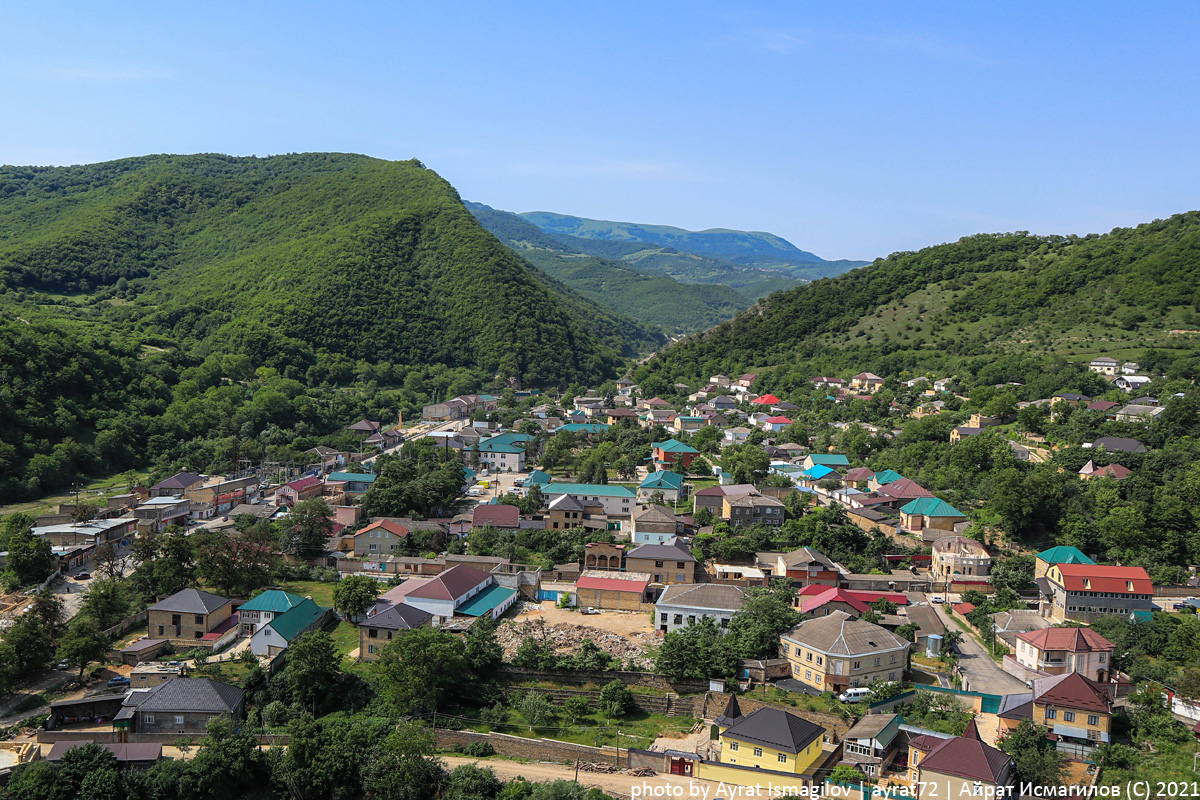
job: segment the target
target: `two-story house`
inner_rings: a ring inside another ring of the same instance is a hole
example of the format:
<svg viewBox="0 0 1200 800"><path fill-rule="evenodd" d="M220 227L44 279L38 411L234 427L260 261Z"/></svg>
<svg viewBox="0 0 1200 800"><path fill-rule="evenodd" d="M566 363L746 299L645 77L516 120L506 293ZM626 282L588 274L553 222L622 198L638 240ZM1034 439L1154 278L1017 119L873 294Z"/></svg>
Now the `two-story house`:
<svg viewBox="0 0 1200 800"><path fill-rule="evenodd" d="M822 746L826 733L825 729L798 716L770 706L764 707L747 715L742 715L733 698L724 714L715 721L719 734L720 744L719 763L762 770L799 774L806 773L822 755Z"/></svg>
<svg viewBox="0 0 1200 800"><path fill-rule="evenodd" d="M745 591L735 586L712 584L676 584L667 587L655 604L655 631L661 633L671 632L699 622L703 618L711 618L720 629L725 630L735 613L741 609L745 601Z"/></svg>
<svg viewBox="0 0 1200 800"><path fill-rule="evenodd" d="M1059 563L1049 567L1044 578L1035 579L1041 592L1040 611L1043 616L1057 623L1068 621L1089 623L1106 613L1145 619L1150 617L1153 611L1153 586L1147 572L1140 567L1107 566Z"/></svg>
<svg viewBox="0 0 1200 800"><path fill-rule="evenodd" d="M239 630L242 635L251 635L264 624L271 621L274 617L287 611L304 602L305 598L282 590L267 590L238 607L238 614Z"/></svg>
<svg viewBox="0 0 1200 800"><path fill-rule="evenodd" d="M872 680L895 681L902 680L907 662L908 641L875 624L854 618L843 611L835 610L828 615L806 621L781 636L781 655L789 660L793 678L820 691L843 691L848 688L868 685Z"/></svg>
<svg viewBox="0 0 1200 800"><path fill-rule="evenodd" d="M353 551L356 557L371 557L391 554L401 547L403 540L409 535L410 531L400 524L387 519L380 519L366 526L353 535L354 544Z"/></svg>
<svg viewBox="0 0 1200 800"><path fill-rule="evenodd" d="M1098 682L1106 682L1111 674L1114 644L1090 628L1060 628L1054 627L1020 633L1016 637L1015 657L1018 663L1030 670L1057 676L1066 672L1077 672Z"/></svg>
<svg viewBox="0 0 1200 800"><path fill-rule="evenodd" d="M956 580L986 578L990 573L992 559L982 544L975 540L962 536L945 536L933 542L932 551L931 576L934 580L950 583Z"/></svg>
<svg viewBox="0 0 1200 800"><path fill-rule="evenodd" d="M778 499L766 496L746 494L732 497L727 496L723 498L721 517L734 528L756 524L763 524L775 527L783 526L785 505Z"/></svg>
<svg viewBox="0 0 1200 800"><path fill-rule="evenodd" d="M148 607L148 631L150 636L161 639L168 639L177 647L195 647L203 637L227 624L231 616L233 601L205 591L196 589L184 589Z"/></svg>
<svg viewBox="0 0 1200 800"><path fill-rule="evenodd" d="M916 800L937 800L985 795L991 797L1005 796L1015 784L1016 778L1012 759L1002 751L982 742L973 719L961 737L945 737L929 734L919 734L908 741L908 778Z"/></svg>
<svg viewBox="0 0 1200 800"><path fill-rule="evenodd" d="M642 545L625 552L624 568L628 571L649 574L653 584L695 584L695 572L697 561L682 540L674 539L667 543Z"/></svg>
<svg viewBox="0 0 1200 800"><path fill-rule="evenodd" d="M671 470L677 463L682 464L683 468L687 469L695 459L700 455L698 450L674 439L670 439L652 444L652 458L654 465L660 469Z"/></svg>

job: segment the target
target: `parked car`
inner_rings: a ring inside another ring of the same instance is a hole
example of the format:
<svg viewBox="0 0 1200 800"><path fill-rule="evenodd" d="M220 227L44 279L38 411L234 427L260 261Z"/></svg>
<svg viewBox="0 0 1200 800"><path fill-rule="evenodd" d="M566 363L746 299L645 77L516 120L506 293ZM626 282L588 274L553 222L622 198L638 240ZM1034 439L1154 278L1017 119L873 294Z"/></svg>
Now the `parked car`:
<svg viewBox="0 0 1200 800"><path fill-rule="evenodd" d="M945 604L945 598L941 595L936 594L929 596L930 602L940 604Z"/></svg>
<svg viewBox="0 0 1200 800"><path fill-rule="evenodd" d="M1184 610L1188 610L1194 607L1188 603L1184 602L1174 602L1173 605L1173 609L1177 611Z"/></svg>
<svg viewBox="0 0 1200 800"><path fill-rule="evenodd" d="M91 574L85 571L78 573L74 576L76 580L85 581L91 579Z"/></svg>
<svg viewBox="0 0 1200 800"><path fill-rule="evenodd" d="M73 667L68 663L64 661L58 663L53 666L55 670L63 671L71 669Z"/></svg>
<svg viewBox="0 0 1200 800"><path fill-rule="evenodd" d="M121 687L130 685L130 678L125 676L118 676L108 680L106 684L110 687Z"/></svg>
<svg viewBox="0 0 1200 800"><path fill-rule="evenodd" d="M599 610L592 607L588 607L581 609L581 613L585 615L597 615L601 613Z"/></svg>
<svg viewBox="0 0 1200 800"><path fill-rule="evenodd" d="M841 694L837 695L837 699L841 702L845 703L867 701L872 695L870 688L861 687L849 688Z"/></svg>

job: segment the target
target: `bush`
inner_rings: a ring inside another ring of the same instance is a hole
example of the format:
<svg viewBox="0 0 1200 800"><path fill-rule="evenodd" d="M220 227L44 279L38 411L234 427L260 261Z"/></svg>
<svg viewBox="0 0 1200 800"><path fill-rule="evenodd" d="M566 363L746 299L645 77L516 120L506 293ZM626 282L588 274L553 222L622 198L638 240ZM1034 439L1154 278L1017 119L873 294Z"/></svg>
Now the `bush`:
<svg viewBox="0 0 1200 800"><path fill-rule="evenodd" d="M472 741L462 745L454 745L453 751L472 757L485 757L494 755L496 751L489 741Z"/></svg>

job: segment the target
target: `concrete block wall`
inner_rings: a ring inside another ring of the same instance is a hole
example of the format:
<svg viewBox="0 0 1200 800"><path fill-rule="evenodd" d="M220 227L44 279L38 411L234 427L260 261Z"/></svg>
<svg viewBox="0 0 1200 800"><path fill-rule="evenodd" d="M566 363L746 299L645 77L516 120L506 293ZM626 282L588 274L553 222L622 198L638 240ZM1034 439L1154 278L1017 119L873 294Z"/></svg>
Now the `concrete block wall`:
<svg viewBox="0 0 1200 800"><path fill-rule="evenodd" d="M435 732L438 749L450 749L456 746L463 746L475 742L485 742L491 745L497 754L509 757L524 758L539 761L573 762L577 760L618 764L616 747L599 748L546 739L525 738L503 734L439 729Z"/></svg>

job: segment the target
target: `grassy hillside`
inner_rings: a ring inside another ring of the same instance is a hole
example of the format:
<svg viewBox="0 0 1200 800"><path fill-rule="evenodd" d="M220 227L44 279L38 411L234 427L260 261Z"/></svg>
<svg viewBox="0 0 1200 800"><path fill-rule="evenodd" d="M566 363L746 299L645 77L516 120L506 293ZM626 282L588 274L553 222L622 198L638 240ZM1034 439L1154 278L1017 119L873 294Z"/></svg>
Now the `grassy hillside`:
<svg viewBox="0 0 1200 800"><path fill-rule="evenodd" d="M750 304L749 300L727 285L700 286L680 282L662 274L650 274L622 261L586 255L582 250L574 250L556 237L551 237L517 215L474 203L467 203L468 208L486 229L531 263L585 296L626 316L663 329L674 334L697 332L729 318Z"/></svg>
<svg viewBox="0 0 1200 800"><path fill-rule="evenodd" d="M1027 365L1040 354L1082 361L1099 353L1150 360L1191 359L1198 340L1195 334L1172 331L1200 329L1200 303L1195 276L1200 264L1200 211L1132 228L1084 237L1039 237L1023 233L974 236L915 252L897 253L860 270L771 296L727 323L671 346L638 371L640 376L695 381L710 374L765 369L780 388L806 381L812 375L868 369L885 376L905 370L981 370L1001 362ZM1009 376L996 375L997 380L1023 380L1022 366Z"/></svg>

